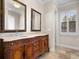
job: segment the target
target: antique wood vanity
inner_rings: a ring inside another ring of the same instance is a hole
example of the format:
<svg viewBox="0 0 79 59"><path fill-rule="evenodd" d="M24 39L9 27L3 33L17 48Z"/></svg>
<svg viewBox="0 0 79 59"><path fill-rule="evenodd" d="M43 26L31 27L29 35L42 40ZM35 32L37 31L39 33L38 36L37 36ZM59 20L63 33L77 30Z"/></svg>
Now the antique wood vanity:
<svg viewBox="0 0 79 59"><path fill-rule="evenodd" d="M4 56L4 59L36 59L40 56L49 51L48 40L48 35L44 35L42 36L37 36L28 38L24 38L11 41L4 41L3 43L1 39L0 43L1 41L3 45L3 46L0 45L2 47L4 47L4 49L2 48L4 50L4 54L0 52L0 54L3 56L0 56L0 58ZM0 50L1 50L1 49L0 48Z"/></svg>

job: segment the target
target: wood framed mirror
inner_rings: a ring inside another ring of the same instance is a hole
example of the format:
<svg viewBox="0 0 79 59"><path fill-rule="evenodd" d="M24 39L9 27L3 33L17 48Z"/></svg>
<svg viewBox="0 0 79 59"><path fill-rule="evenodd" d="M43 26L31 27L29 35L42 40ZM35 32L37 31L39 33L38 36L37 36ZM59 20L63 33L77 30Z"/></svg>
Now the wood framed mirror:
<svg viewBox="0 0 79 59"><path fill-rule="evenodd" d="M2 25L3 31L1 32L25 32L26 30L26 5L23 3L17 0L4 0L4 5L3 3L4 7L3 5L4 9L4 12L3 10L4 16L3 14L4 18L3 20L4 20L2 23L3 27Z"/></svg>
<svg viewBox="0 0 79 59"><path fill-rule="evenodd" d="M0 0L0 32L3 32L3 28L4 28L3 24L4 18L4 6L3 8L4 4L4 0Z"/></svg>
<svg viewBox="0 0 79 59"><path fill-rule="evenodd" d="M41 31L41 13L37 11L32 8L31 9L31 31Z"/></svg>

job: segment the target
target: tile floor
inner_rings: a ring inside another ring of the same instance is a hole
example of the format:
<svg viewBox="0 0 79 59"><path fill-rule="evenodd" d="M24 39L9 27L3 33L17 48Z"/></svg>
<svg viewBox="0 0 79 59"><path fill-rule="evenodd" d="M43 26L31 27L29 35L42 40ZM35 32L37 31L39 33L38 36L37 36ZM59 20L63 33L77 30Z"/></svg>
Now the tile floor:
<svg viewBox="0 0 79 59"><path fill-rule="evenodd" d="M56 52L51 52L47 53L44 55L38 58L41 59L79 59L79 51L67 48L58 48L57 47Z"/></svg>

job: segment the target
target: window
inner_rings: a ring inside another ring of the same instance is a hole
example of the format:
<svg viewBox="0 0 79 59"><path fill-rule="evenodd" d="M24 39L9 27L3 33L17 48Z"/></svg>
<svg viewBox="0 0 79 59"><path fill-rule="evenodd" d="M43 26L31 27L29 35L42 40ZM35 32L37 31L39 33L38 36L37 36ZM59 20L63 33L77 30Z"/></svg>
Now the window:
<svg viewBox="0 0 79 59"><path fill-rule="evenodd" d="M66 32L72 33L70 32L76 32L76 24L77 26L76 21L77 23L76 18L76 11L74 10L71 10L67 11L61 12L60 17L61 23L60 21L61 25L61 32L67 33Z"/></svg>
<svg viewBox="0 0 79 59"><path fill-rule="evenodd" d="M76 21L69 21L69 32L76 32Z"/></svg>
<svg viewBox="0 0 79 59"><path fill-rule="evenodd" d="M62 32L67 32L67 22L62 22L61 28L62 30Z"/></svg>

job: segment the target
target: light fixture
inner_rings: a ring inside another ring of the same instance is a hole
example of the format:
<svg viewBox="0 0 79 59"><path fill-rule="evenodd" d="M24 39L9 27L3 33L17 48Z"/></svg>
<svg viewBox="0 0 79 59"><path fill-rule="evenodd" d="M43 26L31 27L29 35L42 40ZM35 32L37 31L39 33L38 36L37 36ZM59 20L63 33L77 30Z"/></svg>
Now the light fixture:
<svg viewBox="0 0 79 59"><path fill-rule="evenodd" d="M13 6L16 8L20 8L21 6L17 1L13 0Z"/></svg>

